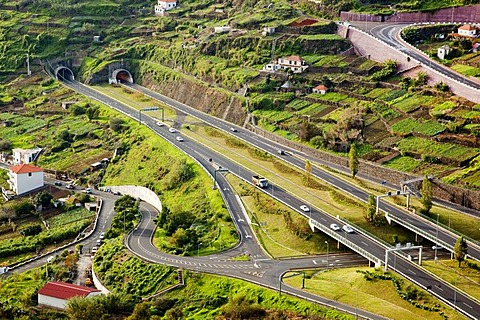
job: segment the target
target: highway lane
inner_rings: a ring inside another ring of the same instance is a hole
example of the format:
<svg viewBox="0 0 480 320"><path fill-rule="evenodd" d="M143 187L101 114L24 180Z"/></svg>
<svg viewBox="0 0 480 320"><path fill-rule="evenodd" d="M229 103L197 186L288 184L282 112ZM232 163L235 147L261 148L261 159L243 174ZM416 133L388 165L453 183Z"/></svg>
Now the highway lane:
<svg viewBox="0 0 480 320"><path fill-rule="evenodd" d="M135 84L130 84L129 87L141 92L150 97L166 104L178 110L191 115L209 124L237 137L258 148L266 151L300 169L303 170L307 159L312 162L318 163L319 159L289 149L278 143L268 140L245 129L231 124L221 119L217 118L185 105L167 97ZM380 210L392 214L401 220L407 221L415 227L422 230L426 230L430 236L430 240L434 243L438 240L448 244L453 247L459 236L439 226L437 238L437 226L432 222L383 201L380 201ZM346 181L328 172L317 167L313 166L312 173L316 177L361 200L367 203L370 194L359 187L352 185ZM480 261L480 247L474 243L469 241L469 256ZM279 156L277 152L279 149L287 150L286 156ZM322 164L338 169L338 167L333 167L330 163L322 162ZM231 127L237 128L236 133L230 130Z"/></svg>
<svg viewBox="0 0 480 320"><path fill-rule="evenodd" d="M379 259L383 259L386 247L358 231L352 234L345 234L350 241L354 242L359 246L375 255ZM396 261L402 260L407 264L397 263L396 269L414 281L418 276L426 281L418 283L420 284L437 282L432 277L425 273L414 264L407 261L399 256ZM475 301L465 296L457 291L456 296L457 308L466 314L473 318L480 318L480 305ZM283 190L277 187L274 191L275 195L285 203L296 209L299 213L306 215L297 209L304 201L295 198L286 192L282 200L277 193ZM108 97L102 96L104 103L111 106L115 105L117 109L126 114L129 114L129 107L118 102ZM78 87L88 96L94 97L101 94L79 83L66 83L74 89ZM450 296L450 292L443 290L442 285L438 286L431 286L431 292L447 301ZM326 220L325 226L329 224L329 219L336 219L325 213L315 211L310 213L312 218L320 222L322 218ZM225 168L228 168L237 165L217 154L215 162ZM243 169L238 171L240 176L249 181L252 173L247 170ZM196 145L195 141L185 141L175 144L183 150L188 153L188 149L182 149L186 144ZM202 150L200 154L208 154L213 152L198 144L194 148L194 150ZM344 184L347 189L353 187L332 175L328 178L333 178ZM155 121L146 117L146 125L153 127ZM465 309L462 304L466 306L473 306L474 310ZM353 188L354 192L364 192L361 189ZM175 143L172 136L169 141ZM279 144L274 147L270 146L270 148L278 148ZM228 186L218 186L222 188L228 188ZM448 286L441 281L439 283L443 283L443 287ZM135 118L136 114L130 114ZM250 132L249 136L252 136Z"/></svg>

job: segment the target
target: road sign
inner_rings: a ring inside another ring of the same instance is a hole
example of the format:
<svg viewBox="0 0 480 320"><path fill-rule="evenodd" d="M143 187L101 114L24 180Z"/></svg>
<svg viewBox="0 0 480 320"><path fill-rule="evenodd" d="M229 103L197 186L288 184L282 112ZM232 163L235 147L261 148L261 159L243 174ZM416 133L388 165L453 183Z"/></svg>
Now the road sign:
<svg viewBox="0 0 480 320"><path fill-rule="evenodd" d="M141 110L143 111L154 111L158 110L158 107L149 107L151 108L145 108Z"/></svg>

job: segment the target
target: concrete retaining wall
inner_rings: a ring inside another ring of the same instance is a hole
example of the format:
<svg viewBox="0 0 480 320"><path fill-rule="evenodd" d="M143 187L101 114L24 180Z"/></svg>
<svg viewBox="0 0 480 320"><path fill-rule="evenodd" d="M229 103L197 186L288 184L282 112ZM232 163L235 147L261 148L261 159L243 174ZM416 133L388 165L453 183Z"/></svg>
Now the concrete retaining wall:
<svg viewBox="0 0 480 320"><path fill-rule="evenodd" d="M162 210L162 206L161 202L156 193L146 187L140 186L126 185L128 186L110 186L102 187L102 190L105 190L107 187L112 192L119 192L123 195L129 195L135 198L138 198L150 204L156 208L160 213Z"/></svg>

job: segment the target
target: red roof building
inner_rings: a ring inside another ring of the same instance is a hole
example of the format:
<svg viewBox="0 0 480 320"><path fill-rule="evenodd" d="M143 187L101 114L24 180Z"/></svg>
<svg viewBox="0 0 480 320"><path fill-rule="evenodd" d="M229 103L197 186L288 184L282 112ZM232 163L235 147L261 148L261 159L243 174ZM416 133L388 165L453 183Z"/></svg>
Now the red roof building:
<svg viewBox="0 0 480 320"><path fill-rule="evenodd" d="M34 166L30 164L21 164L19 165L15 165L11 167L8 173L9 178L8 182L10 186L10 189L14 191L18 195L22 195L44 186L44 176L43 169L39 167Z"/></svg>
<svg viewBox="0 0 480 320"><path fill-rule="evenodd" d="M19 174L37 172L43 172L43 169L39 167L33 166L35 165L26 164L22 164L18 165L15 165L9 168L14 173Z"/></svg>
<svg viewBox="0 0 480 320"><path fill-rule="evenodd" d="M98 295L102 293L99 290L91 288L67 283L63 282L48 282L43 288L39 290L38 295L38 301L39 305L42 305L62 309L66 308L66 303L68 299L75 297L88 297Z"/></svg>
<svg viewBox="0 0 480 320"><path fill-rule="evenodd" d="M318 85L312 89L313 93L317 93L324 94L328 91L328 89L325 85L319 84L321 85Z"/></svg>
<svg viewBox="0 0 480 320"><path fill-rule="evenodd" d="M477 28L474 27L474 26L466 24L458 28L458 34L462 36L471 37L476 37L477 35Z"/></svg>

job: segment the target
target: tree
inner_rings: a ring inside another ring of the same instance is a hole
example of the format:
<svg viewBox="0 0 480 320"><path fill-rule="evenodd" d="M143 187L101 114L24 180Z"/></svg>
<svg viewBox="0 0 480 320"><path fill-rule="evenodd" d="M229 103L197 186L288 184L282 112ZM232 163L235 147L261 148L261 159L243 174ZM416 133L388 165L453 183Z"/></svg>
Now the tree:
<svg viewBox="0 0 480 320"><path fill-rule="evenodd" d="M113 131L118 132L122 130L123 128L123 120L120 118L114 118L110 120L110 127Z"/></svg>
<svg viewBox="0 0 480 320"><path fill-rule="evenodd" d="M86 114L89 120L91 120L97 118L98 118L99 113L100 111L98 106L92 106L86 109Z"/></svg>
<svg viewBox="0 0 480 320"><path fill-rule="evenodd" d="M464 261L468 251L468 248L466 240L461 236L462 237L458 238L454 247L454 255L459 264L458 266L460 267L462 261Z"/></svg>
<svg viewBox="0 0 480 320"><path fill-rule="evenodd" d="M353 178L355 178L359 168L359 162L358 157L357 148L355 143L352 143L350 147L349 156L349 165L351 173Z"/></svg>
<svg viewBox="0 0 480 320"><path fill-rule="evenodd" d="M16 216L19 217L31 214L34 212L35 208L31 203L25 202L24 202L15 207L14 211L15 211Z"/></svg>
<svg viewBox="0 0 480 320"><path fill-rule="evenodd" d="M312 168L311 164L309 160L306 160L305 165L305 179L308 181L306 182L310 181L311 176Z"/></svg>
<svg viewBox="0 0 480 320"><path fill-rule="evenodd" d="M43 207L47 207L50 205L53 198L53 196L49 193L45 191L43 191L39 193L35 195L35 196L33 199L33 203L36 207L37 206L41 205L43 209Z"/></svg>
<svg viewBox="0 0 480 320"><path fill-rule="evenodd" d="M376 212L376 199L374 195L370 193L369 197L368 206L366 216L367 221L371 223L374 221Z"/></svg>
<svg viewBox="0 0 480 320"><path fill-rule="evenodd" d="M432 208L432 185L430 181L426 175L422 183L421 191L421 195L422 195L420 200L423 206L423 211L424 215L429 213L431 208Z"/></svg>

